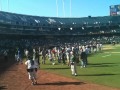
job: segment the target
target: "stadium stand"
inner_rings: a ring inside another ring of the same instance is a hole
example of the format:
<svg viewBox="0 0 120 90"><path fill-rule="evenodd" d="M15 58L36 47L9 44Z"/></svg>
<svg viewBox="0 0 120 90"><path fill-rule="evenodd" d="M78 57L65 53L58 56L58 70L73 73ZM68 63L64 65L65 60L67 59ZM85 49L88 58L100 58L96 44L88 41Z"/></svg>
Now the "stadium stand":
<svg viewBox="0 0 120 90"><path fill-rule="evenodd" d="M116 40L117 44L118 43L120 42L120 36L119 38L120 32L120 16L111 16L93 17L90 16L81 18L76 18L50 17L26 15L19 14L1 11L0 12L0 46L2 47L0 51L2 52L2 49L5 48L14 48L17 46L21 47L21 48L25 47L29 47L47 45L51 44L56 45L58 45L68 43L78 43L85 44L90 43L94 41L96 42L107 43L111 43Z"/></svg>
<svg viewBox="0 0 120 90"><path fill-rule="evenodd" d="M93 17L75 18L67 18L49 17L44 17L36 16L24 15L12 13L0 11L0 33L3 34L11 34L34 35L32 34L39 35L81 35L92 34L96 34L115 33L119 33L120 21L120 16L109 16L97 17Z"/></svg>

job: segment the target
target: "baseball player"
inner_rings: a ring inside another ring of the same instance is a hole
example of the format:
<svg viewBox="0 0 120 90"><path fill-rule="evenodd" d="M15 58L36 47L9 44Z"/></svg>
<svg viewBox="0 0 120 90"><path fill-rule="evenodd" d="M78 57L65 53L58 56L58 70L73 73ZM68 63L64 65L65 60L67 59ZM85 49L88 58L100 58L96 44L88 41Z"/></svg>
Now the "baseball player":
<svg viewBox="0 0 120 90"><path fill-rule="evenodd" d="M76 62L74 53L71 51L70 54L71 54L70 57L70 62L72 74L73 75L77 76L77 75Z"/></svg>
<svg viewBox="0 0 120 90"><path fill-rule="evenodd" d="M29 76L29 78L32 82L32 86L33 85L37 84L36 75L35 70L34 72L35 65L34 67L35 64L31 57L29 56L28 55L28 59L25 63L26 67L27 67L27 71Z"/></svg>

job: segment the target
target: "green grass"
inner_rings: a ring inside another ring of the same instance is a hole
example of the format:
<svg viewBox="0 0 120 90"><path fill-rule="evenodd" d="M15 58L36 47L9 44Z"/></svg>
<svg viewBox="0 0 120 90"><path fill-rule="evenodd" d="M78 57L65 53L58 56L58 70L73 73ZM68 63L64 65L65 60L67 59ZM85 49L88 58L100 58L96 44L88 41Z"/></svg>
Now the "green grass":
<svg viewBox="0 0 120 90"><path fill-rule="evenodd" d="M47 61L46 65L42 65L41 63L41 69L45 70L49 72L65 76L70 78L79 79L77 80L88 82L97 84L104 85L112 87L120 88L120 78L119 80L120 76L120 53L112 53L115 52L120 52L120 46L118 45L114 46L110 45L108 45L108 47L112 47L113 49L108 50L104 50L102 53L98 53L90 55L88 58L89 66L88 64L87 68L80 68L80 65L77 66L78 75L77 77L71 76L71 71L69 66L56 63L56 65L52 65L51 62ZM103 46L106 47L107 47L107 45Z"/></svg>

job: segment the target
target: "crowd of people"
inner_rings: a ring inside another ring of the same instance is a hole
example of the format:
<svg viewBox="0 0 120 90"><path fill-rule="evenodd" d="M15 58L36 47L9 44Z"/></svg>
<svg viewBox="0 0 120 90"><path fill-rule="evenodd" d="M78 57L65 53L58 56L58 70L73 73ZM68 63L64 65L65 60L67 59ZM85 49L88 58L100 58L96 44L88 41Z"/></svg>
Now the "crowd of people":
<svg viewBox="0 0 120 90"><path fill-rule="evenodd" d="M78 64L82 68L86 68L88 63L88 59L87 58L88 54L95 52L103 51L102 50L102 44L97 44L90 46L92 45L87 45L71 44L68 44L59 46L41 47L36 47L32 48L32 51L28 50L30 49L25 48L24 50L25 60L26 60L25 65L27 65L27 70L29 77L29 78L32 82L32 85L37 84L36 74L37 70L38 69L40 68L40 64L46 64L48 61L51 62L51 65L55 65L57 63L61 63L63 65L68 65L71 69L71 73L73 76L77 76L77 70L76 68ZM17 64L20 63L22 63L21 55L22 55L19 48L16 49L15 58L17 62Z"/></svg>
<svg viewBox="0 0 120 90"><path fill-rule="evenodd" d="M64 38L56 38L44 39L21 39L17 40L13 39L3 39L5 40L0 39L0 47L1 45L0 52L4 57L5 60L8 61L8 56L12 51L13 56L15 56L15 60L17 63L18 64L23 64L23 58L25 58L25 65L27 66L27 70L29 77L29 78L32 82L32 86L33 85L37 84L37 78L36 73L37 75L37 71L40 67L40 64L44 64L48 63L45 61L49 60L50 63L51 61L51 65L55 65L57 63L61 63L65 65L68 65L71 69L71 73L73 76L77 76L77 71L76 66L78 65L82 68L86 68L88 64L89 63L87 58L89 54L102 51L102 44L109 40L112 42L115 40L115 37L107 38L109 37L100 38L78 37L80 38L73 37L71 38L68 37ZM118 40L117 38L116 40Z"/></svg>

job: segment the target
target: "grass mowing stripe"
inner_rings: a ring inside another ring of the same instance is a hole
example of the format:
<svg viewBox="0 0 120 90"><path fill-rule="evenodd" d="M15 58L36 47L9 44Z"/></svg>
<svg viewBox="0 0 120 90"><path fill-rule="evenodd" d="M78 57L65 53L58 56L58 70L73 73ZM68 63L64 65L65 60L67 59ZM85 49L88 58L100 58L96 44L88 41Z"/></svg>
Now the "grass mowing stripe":
<svg viewBox="0 0 120 90"><path fill-rule="evenodd" d="M107 57L112 55L110 54L106 55L101 57Z"/></svg>

